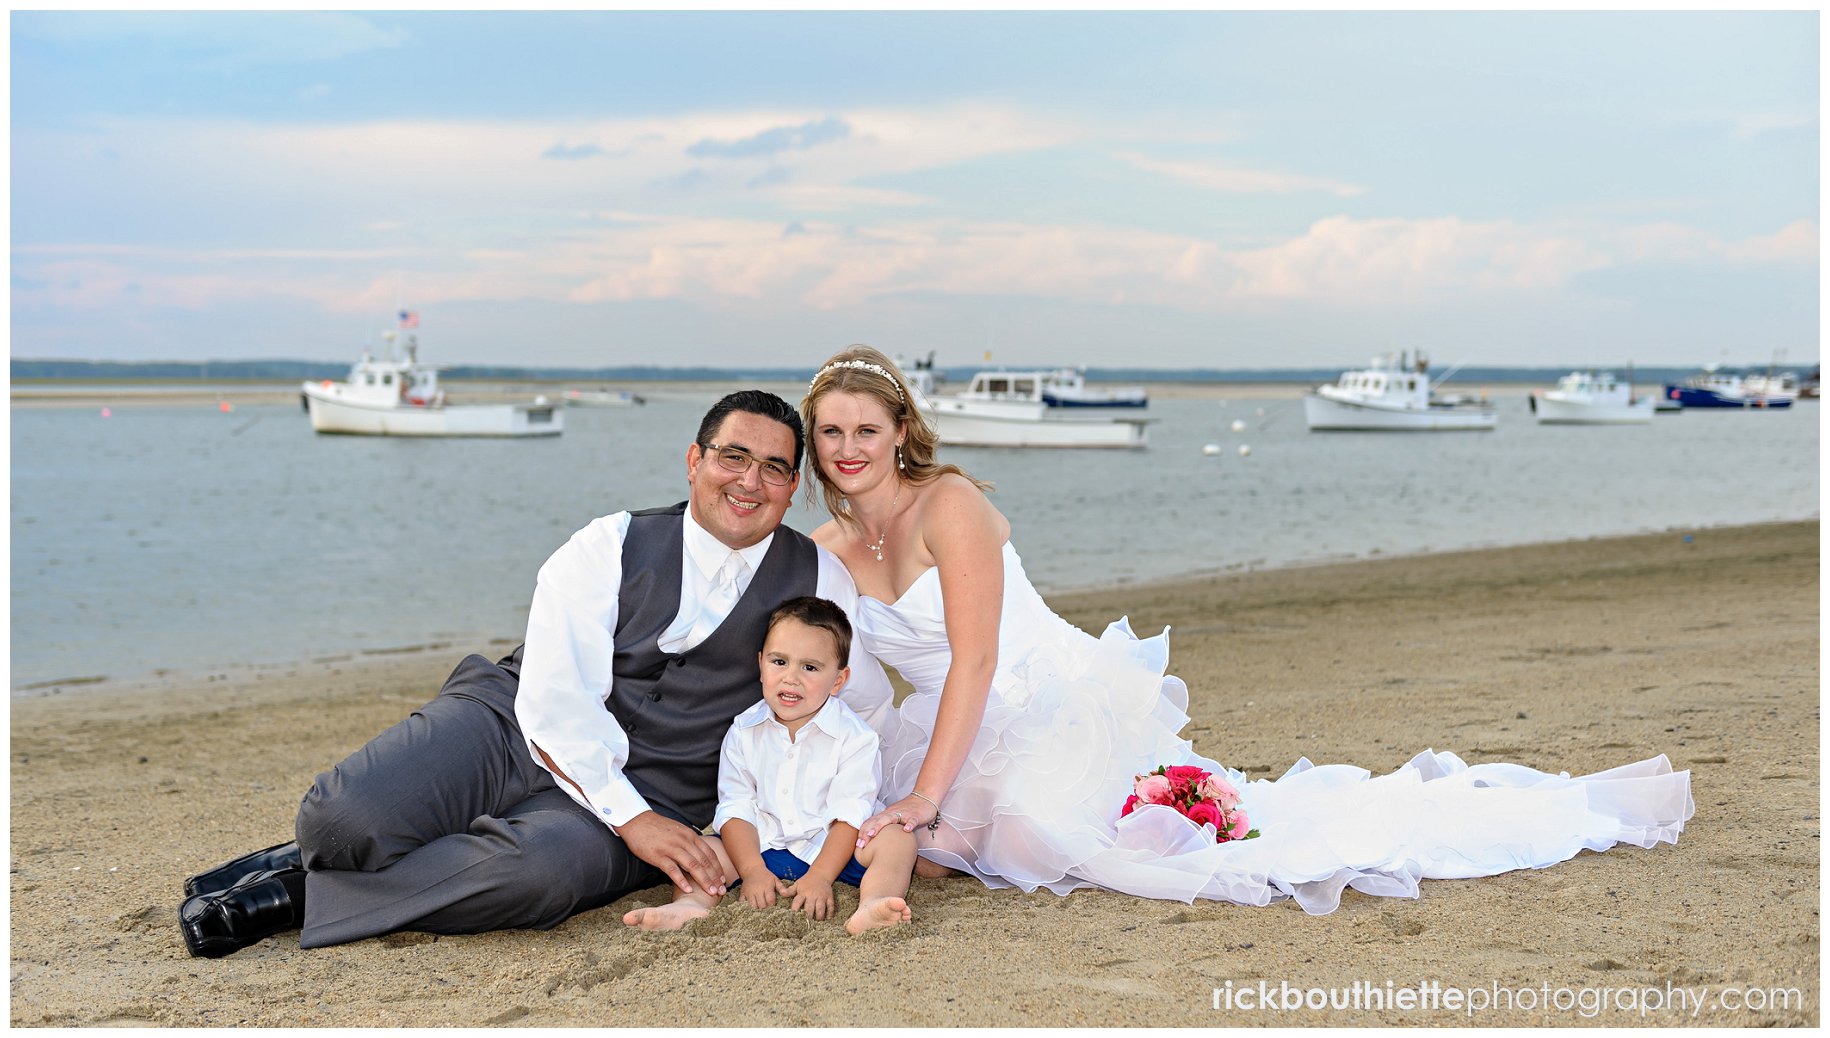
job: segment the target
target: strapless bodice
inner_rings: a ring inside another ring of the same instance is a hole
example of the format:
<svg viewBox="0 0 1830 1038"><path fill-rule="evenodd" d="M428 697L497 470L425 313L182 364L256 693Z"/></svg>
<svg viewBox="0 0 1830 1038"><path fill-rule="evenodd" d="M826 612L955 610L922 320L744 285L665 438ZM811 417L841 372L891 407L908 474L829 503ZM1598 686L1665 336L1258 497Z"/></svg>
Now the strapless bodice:
<svg viewBox="0 0 1830 1038"><path fill-rule="evenodd" d="M855 628L865 648L881 661L894 668L919 691L939 693L952 660L938 569L930 566L892 604L861 595ZM1022 670L1043 654L1072 670L1078 670L1096 639L1056 616L1030 583L1015 548L1007 541L1002 548L1003 590L998 646L998 668L993 680L993 695L1020 700Z"/></svg>

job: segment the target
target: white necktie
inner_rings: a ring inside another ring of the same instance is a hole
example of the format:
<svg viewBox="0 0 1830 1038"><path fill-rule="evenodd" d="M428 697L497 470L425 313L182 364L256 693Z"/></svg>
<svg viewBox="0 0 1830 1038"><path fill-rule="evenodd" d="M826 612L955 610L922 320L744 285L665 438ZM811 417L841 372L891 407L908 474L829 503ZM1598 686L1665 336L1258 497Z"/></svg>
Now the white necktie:
<svg viewBox="0 0 1830 1038"><path fill-rule="evenodd" d="M682 651L702 643L729 615L741 594L741 581L748 572L748 566L740 554L733 551L713 577L711 586L685 642Z"/></svg>

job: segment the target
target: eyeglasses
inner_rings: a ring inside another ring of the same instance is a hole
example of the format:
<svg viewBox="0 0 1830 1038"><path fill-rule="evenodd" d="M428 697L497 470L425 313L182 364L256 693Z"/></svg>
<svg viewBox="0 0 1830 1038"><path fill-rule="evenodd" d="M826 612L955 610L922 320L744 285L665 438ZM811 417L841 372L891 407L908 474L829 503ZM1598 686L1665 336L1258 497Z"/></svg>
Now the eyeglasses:
<svg viewBox="0 0 1830 1038"><path fill-rule="evenodd" d="M708 443L703 445L703 449L712 454L721 468L728 472L739 475L746 474L752 465L760 466L762 481L776 486L784 486L790 483L795 474L794 470L782 462L757 458L746 450L736 447Z"/></svg>

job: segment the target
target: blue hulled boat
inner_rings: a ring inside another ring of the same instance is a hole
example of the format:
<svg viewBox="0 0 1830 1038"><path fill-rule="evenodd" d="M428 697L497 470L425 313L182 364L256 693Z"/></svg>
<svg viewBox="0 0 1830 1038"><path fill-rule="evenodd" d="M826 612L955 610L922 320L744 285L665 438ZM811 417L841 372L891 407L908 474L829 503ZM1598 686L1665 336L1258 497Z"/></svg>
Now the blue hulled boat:
<svg viewBox="0 0 1830 1038"><path fill-rule="evenodd" d="M1797 397L1796 377L1788 373L1780 376L1766 375L1743 376L1734 372L1719 370L1712 365L1680 384L1665 384L1664 397L1682 405L1683 409L1788 409Z"/></svg>

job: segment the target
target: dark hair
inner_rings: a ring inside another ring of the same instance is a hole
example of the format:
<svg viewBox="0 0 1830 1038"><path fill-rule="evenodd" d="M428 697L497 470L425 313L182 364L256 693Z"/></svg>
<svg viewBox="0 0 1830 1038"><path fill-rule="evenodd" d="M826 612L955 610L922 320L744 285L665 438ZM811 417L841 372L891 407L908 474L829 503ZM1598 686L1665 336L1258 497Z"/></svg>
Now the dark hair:
<svg viewBox="0 0 1830 1038"><path fill-rule="evenodd" d="M711 442L727 417L733 412L744 412L758 415L785 425L792 431L794 439L794 452L791 468L799 469L805 445L804 429L801 418L795 408L775 394L759 390L744 390L725 395L704 416L695 442L702 447Z"/></svg>
<svg viewBox="0 0 1830 1038"><path fill-rule="evenodd" d="M827 631L833 636L838 656L838 667L848 666L852 636L852 630L848 617L841 607L829 600L814 596L803 596L787 600L773 610L769 617L768 628L771 632L783 620L792 619L808 626Z"/></svg>

